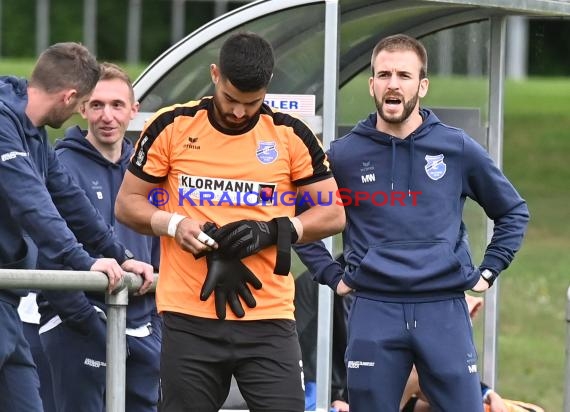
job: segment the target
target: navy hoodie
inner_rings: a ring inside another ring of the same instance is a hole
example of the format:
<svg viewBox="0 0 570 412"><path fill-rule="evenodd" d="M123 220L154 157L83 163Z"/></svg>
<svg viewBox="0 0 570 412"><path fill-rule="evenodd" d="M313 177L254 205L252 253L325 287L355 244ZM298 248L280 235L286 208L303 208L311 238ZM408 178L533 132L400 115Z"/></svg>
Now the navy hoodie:
<svg viewBox="0 0 570 412"><path fill-rule="evenodd" d="M115 200L133 151L133 146L127 139L123 139L121 157L117 163L112 163L101 154L85 137L87 132L76 126L66 130L64 139L56 141L55 148L57 157L80 187L84 190L91 203L97 208L107 223L113 227L118 238L135 256L137 260L151 263L157 271L158 266L159 244L158 238L142 235L116 221L114 211ZM150 314L155 311L154 294L146 294L142 296L130 296L127 311L127 327L138 327L150 321ZM105 297L103 293L86 293L92 304L104 309Z"/></svg>
<svg viewBox="0 0 570 412"><path fill-rule="evenodd" d="M26 80L8 76L1 76L0 82L0 268L35 269L34 259L30 259L30 249L24 239L29 238L38 249L39 269L66 270L89 270L95 261L84 249L81 243L103 255L114 258L121 262L125 260L125 249L83 192L73 181L58 160L53 149L49 144L45 128L34 126L25 113L28 100ZM82 292L45 291L44 295L50 302L54 311L65 320L81 322L95 311ZM17 305L20 297L28 291L0 290L0 299Z"/></svg>
<svg viewBox="0 0 570 412"><path fill-rule="evenodd" d="M521 244L529 219L528 207L512 185L495 165L484 148L460 129L444 125L430 110L421 109L423 124L408 137L400 139L376 130L376 112L356 125L348 135L332 142L328 155L334 175L339 187L339 201L344 204L348 222L343 233L344 254L347 265L344 275L326 258L311 268L318 281L335 288L340 278L360 296L389 301L429 300L458 296L475 286L480 277L480 270L488 269L497 274L508 267ZM494 222L493 235L479 267L473 266L467 242L461 240L465 234L462 218L464 204L467 196L477 202Z"/></svg>

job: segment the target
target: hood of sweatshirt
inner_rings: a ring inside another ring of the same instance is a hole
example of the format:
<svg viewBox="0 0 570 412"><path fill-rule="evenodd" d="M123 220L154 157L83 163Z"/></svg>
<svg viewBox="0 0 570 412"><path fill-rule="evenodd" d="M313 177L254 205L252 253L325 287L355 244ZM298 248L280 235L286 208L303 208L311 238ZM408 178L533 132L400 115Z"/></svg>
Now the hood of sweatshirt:
<svg viewBox="0 0 570 412"><path fill-rule="evenodd" d="M86 139L87 131L82 129L77 125L66 130L64 137L55 143L55 147L58 158L79 185L107 223L112 226L119 240L134 254L136 259L150 263L158 268L158 243L153 245L153 238L135 232L115 219L114 210L115 200L133 151L133 146L127 139L123 139L121 155L119 160L115 163L108 160ZM150 321L150 316L154 308L154 297L151 293L140 296L130 297L127 312L127 327L137 327ZM101 293L87 292L86 295L91 303L102 308L104 307L104 297Z"/></svg>
<svg viewBox="0 0 570 412"><path fill-rule="evenodd" d="M408 194L414 190L413 185L414 167L415 145L416 141L427 136L434 126L440 122L436 115L429 109L420 109L420 113L423 119L422 123L417 129L404 139L398 138L380 131L376 130L377 112L373 112L365 119L360 121L351 131L351 133L370 138L373 141L386 146L391 146L391 155L390 174L391 190L395 189L395 172L397 161L397 146L402 145L409 145L409 171L410 181L407 182L407 190Z"/></svg>
<svg viewBox="0 0 570 412"><path fill-rule="evenodd" d="M114 167L127 163L133 151L133 146L128 139L123 139L121 151L121 156L118 162L114 163L105 158L86 138L87 132L86 130L82 130L79 126L74 126L67 129L65 132L64 138L56 141L54 146L55 150L69 149L87 157L103 166L110 167Z"/></svg>
<svg viewBox="0 0 570 412"><path fill-rule="evenodd" d="M0 76L0 110L3 110L11 114L23 128L23 130L26 136L30 136L39 135L38 130L32 123L25 113L25 111L28 101L27 87L29 82L25 79L12 76Z"/></svg>

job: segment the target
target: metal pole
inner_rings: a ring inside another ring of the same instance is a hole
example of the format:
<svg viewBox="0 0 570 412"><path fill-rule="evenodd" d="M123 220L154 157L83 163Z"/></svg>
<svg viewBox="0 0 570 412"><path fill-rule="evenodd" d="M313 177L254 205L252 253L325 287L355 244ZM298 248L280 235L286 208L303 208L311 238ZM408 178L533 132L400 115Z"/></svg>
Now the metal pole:
<svg viewBox="0 0 570 412"><path fill-rule="evenodd" d="M111 412L125 412L126 372L126 314L128 302L128 289L124 288L117 292L112 294L106 294L107 316L106 381L106 411Z"/></svg>
<svg viewBox="0 0 570 412"><path fill-rule="evenodd" d="M498 168L502 168L503 119L504 109L503 101L505 70L505 51L506 21L505 17L490 18L490 49L489 92L489 125L487 150ZM496 384L498 325L498 297L500 288L500 279L497 279L493 287L486 292L485 297L484 317L483 366L483 379L485 383L494 388ZM490 242L493 234L493 221L486 219L487 242Z"/></svg>
<svg viewBox="0 0 570 412"><path fill-rule="evenodd" d="M97 44L96 40L97 32L97 27L96 23L97 19L97 0L84 0L83 5L83 40L84 44L93 54L97 55Z"/></svg>
<svg viewBox="0 0 570 412"><path fill-rule="evenodd" d="M570 412L570 285L566 293L566 385L564 385L564 412Z"/></svg>
<svg viewBox="0 0 570 412"><path fill-rule="evenodd" d="M185 30L185 6L186 0L172 0L171 17L171 44L174 44L183 38Z"/></svg>
<svg viewBox="0 0 570 412"><path fill-rule="evenodd" d="M218 17L224 14L228 11L228 1L226 0L215 0L214 5L214 17Z"/></svg>
<svg viewBox="0 0 570 412"><path fill-rule="evenodd" d="M49 39L50 23L49 19L50 13L50 0L36 0L36 53L38 56L48 47Z"/></svg>
<svg viewBox="0 0 570 412"><path fill-rule="evenodd" d="M447 29L448 30L443 30L436 34L437 39L438 51L437 55L438 61L437 73L441 76L448 76L453 74L453 51L454 47L453 36L451 30Z"/></svg>
<svg viewBox="0 0 570 412"><path fill-rule="evenodd" d="M129 0L128 11L127 36L127 62L130 64L138 64L140 59L140 48L141 44L140 38L141 28L142 0Z"/></svg>
<svg viewBox="0 0 570 412"><path fill-rule="evenodd" d="M507 62L506 69L507 77L517 80L523 80L527 77L528 66L527 68L529 34L528 33L528 18L524 16L508 16L507 31Z"/></svg>
<svg viewBox="0 0 570 412"><path fill-rule="evenodd" d="M0 289L38 289L61 290L71 290L94 291L104 292L108 286L108 278L103 272L89 271L72 271L13 269L0 269ZM127 272L119 285L117 285L117 290L126 287L129 291L134 292L138 290L142 285L142 281L141 277L135 274ZM157 279L156 273L153 285L156 285Z"/></svg>
<svg viewBox="0 0 570 412"><path fill-rule="evenodd" d="M323 96L323 145L326 150L330 147L330 142L336 137L337 129L336 113L338 86L339 48L339 7L338 0L328 0L325 7L324 81ZM330 411L331 395L331 378L332 326L333 292L326 286L320 285L319 290L318 313L316 386L317 391L316 412L326 412ZM330 237L323 241L329 251L333 256L332 238Z"/></svg>

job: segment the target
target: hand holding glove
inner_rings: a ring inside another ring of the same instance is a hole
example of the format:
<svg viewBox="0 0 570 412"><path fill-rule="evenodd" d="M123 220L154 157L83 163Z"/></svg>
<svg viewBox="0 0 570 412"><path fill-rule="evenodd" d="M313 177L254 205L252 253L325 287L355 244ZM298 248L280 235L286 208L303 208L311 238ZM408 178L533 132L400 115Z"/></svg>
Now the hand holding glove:
<svg viewBox="0 0 570 412"><path fill-rule="evenodd" d="M280 224L282 224L285 219L289 222L287 227L291 234L291 238L287 247L298 240L298 235L296 230L289 218L281 217L266 221L244 220L229 223L223 226L215 232L215 238L219 245L219 250L226 255L241 259L252 255L270 246L278 243L278 237Z"/></svg>

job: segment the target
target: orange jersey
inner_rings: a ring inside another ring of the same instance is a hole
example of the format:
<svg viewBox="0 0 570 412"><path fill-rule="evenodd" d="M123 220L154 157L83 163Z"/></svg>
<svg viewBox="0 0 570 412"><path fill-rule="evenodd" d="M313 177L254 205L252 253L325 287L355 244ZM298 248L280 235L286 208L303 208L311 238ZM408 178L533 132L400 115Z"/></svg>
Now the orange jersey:
<svg viewBox="0 0 570 412"><path fill-rule="evenodd" d="M263 104L259 115L247 130L237 133L221 128L213 119L213 103L211 97L181 105L174 105L158 111L147 123L136 146L129 170L144 181L159 183L169 196L168 202L159 208L171 212L175 212L198 220L214 222L219 226L242 219L266 221L279 216L294 216L297 187L332 177L323 149L317 138L303 122L288 114L273 111ZM205 303L198 298L206 275L206 258L196 259L178 246L173 238L161 237L160 276L156 293L158 310L176 312L207 318L216 318L213 293ZM272 246L242 260L264 285L260 290L251 289L257 302L256 308L246 308L246 315L240 320L273 319L293 319L294 280L292 276L281 276L273 274L276 256L276 247ZM239 319L228 310L226 319Z"/></svg>

